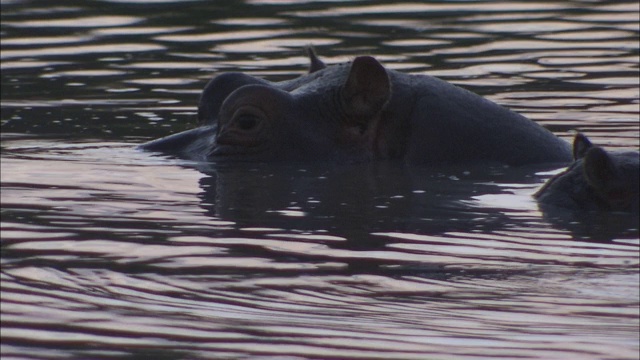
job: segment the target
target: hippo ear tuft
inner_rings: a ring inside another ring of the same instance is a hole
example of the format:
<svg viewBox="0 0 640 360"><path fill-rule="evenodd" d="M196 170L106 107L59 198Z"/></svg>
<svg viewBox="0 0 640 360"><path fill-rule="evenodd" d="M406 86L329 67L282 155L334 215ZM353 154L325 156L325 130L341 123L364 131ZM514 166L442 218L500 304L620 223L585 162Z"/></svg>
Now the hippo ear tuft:
<svg viewBox="0 0 640 360"><path fill-rule="evenodd" d="M385 69L375 58L368 56L359 56L352 63L349 74L342 91L342 96L345 106L345 111L357 121L368 120L382 110L390 98L391 90L390 79Z"/></svg>
<svg viewBox="0 0 640 360"><path fill-rule="evenodd" d="M308 56L310 60L309 70L309 74L310 74L323 69L326 68L326 64L322 61L319 58L315 50L312 46L307 46L305 49Z"/></svg>
<svg viewBox="0 0 640 360"><path fill-rule="evenodd" d="M593 187L599 190L603 190L607 188L616 177L615 167L611 159L605 150L599 147L591 147L586 153L583 160L584 174L589 184Z"/></svg>
<svg viewBox="0 0 640 360"><path fill-rule="evenodd" d="M575 161L582 158L586 155L587 151L593 147L591 142L585 135L581 133L577 133L574 138L573 145L573 156Z"/></svg>

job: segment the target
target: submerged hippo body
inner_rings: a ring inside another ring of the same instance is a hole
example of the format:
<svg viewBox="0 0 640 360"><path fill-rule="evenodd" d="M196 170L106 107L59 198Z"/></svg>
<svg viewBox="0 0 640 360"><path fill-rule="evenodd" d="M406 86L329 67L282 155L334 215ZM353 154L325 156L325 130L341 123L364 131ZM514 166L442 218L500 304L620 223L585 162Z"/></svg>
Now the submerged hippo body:
<svg viewBox="0 0 640 360"><path fill-rule="evenodd" d="M534 122L473 93L431 76L406 74L384 68L374 57L361 56L348 63L326 66L310 50L311 66L309 73L289 81L271 82L240 73L228 73L217 76L208 83L201 96L198 111L201 127L147 143L140 147L146 150L163 152L194 160L210 161L239 160L275 161L282 160L330 160L344 162L360 162L387 159L402 159L409 163L434 165L479 162L491 162L514 165L571 161L570 145Z"/></svg>
<svg viewBox="0 0 640 360"><path fill-rule="evenodd" d="M547 205L574 210L595 211L614 211L638 213L640 205L640 154L634 151L622 152L608 152L601 148L593 145L583 134L577 134L573 144L574 163L566 170L550 179L534 196L542 205Z"/></svg>

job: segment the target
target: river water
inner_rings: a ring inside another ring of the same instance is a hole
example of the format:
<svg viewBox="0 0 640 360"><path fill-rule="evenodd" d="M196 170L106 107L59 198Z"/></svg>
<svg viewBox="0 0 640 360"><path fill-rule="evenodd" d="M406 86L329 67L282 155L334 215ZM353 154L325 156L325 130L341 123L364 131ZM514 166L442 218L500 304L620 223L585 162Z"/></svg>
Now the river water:
<svg viewBox="0 0 640 360"><path fill-rule="evenodd" d="M1 357L9 359L637 359L640 346L638 218L627 214L542 214L530 195L559 168L420 168L391 163L361 165L299 164L196 164L135 150L136 144L196 126L195 112L199 93L210 76L223 71L240 71L272 80L290 79L304 72L308 64L301 47L312 43L327 64L341 62L362 54L374 55L392 69L434 75L469 89L532 118L568 141L577 129L608 150L637 150L639 143L639 3L634 1L436 1L430 2L245 0L216 2L165 0L28 1L2 0L2 21L2 139L2 252Z"/></svg>

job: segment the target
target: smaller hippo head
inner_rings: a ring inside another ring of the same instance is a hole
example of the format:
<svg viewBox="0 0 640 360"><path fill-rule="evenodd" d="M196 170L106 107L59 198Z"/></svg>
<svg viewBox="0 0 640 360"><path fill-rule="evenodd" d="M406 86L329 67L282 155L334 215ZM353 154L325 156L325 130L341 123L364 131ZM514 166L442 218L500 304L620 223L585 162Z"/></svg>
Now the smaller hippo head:
<svg viewBox="0 0 640 360"><path fill-rule="evenodd" d="M593 145L584 134L577 134L574 139L573 147L574 163L565 171L552 178L534 195L540 202L578 210L608 210L612 211L639 212L640 202L640 154L636 152L608 152L600 147Z"/></svg>

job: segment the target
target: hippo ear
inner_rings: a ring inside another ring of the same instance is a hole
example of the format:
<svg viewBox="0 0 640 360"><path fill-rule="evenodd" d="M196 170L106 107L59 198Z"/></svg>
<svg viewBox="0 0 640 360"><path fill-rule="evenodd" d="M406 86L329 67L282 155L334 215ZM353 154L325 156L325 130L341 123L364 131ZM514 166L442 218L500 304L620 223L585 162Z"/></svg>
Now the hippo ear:
<svg viewBox="0 0 640 360"><path fill-rule="evenodd" d="M608 186L616 177L615 166L606 151L599 147L593 147L587 151L583 158L584 174L588 183L593 187L599 190L605 190Z"/></svg>
<svg viewBox="0 0 640 360"><path fill-rule="evenodd" d="M368 56L360 56L353 61L351 67L348 77L343 87L341 95L345 106L345 110L350 117L360 125L367 122L384 108L390 97L390 82L389 77L385 69L375 58Z"/></svg>
<svg viewBox="0 0 640 360"><path fill-rule="evenodd" d="M305 50L310 60L309 73L310 74L323 69L327 67L326 66L325 63L320 60L317 55L314 48L312 46L308 46Z"/></svg>
<svg viewBox="0 0 640 360"><path fill-rule="evenodd" d="M581 133L577 133L574 138L573 147L573 157L575 161L582 158L586 155L587 151L593 147L592 143L590 141L586 136Z"/></svg>

